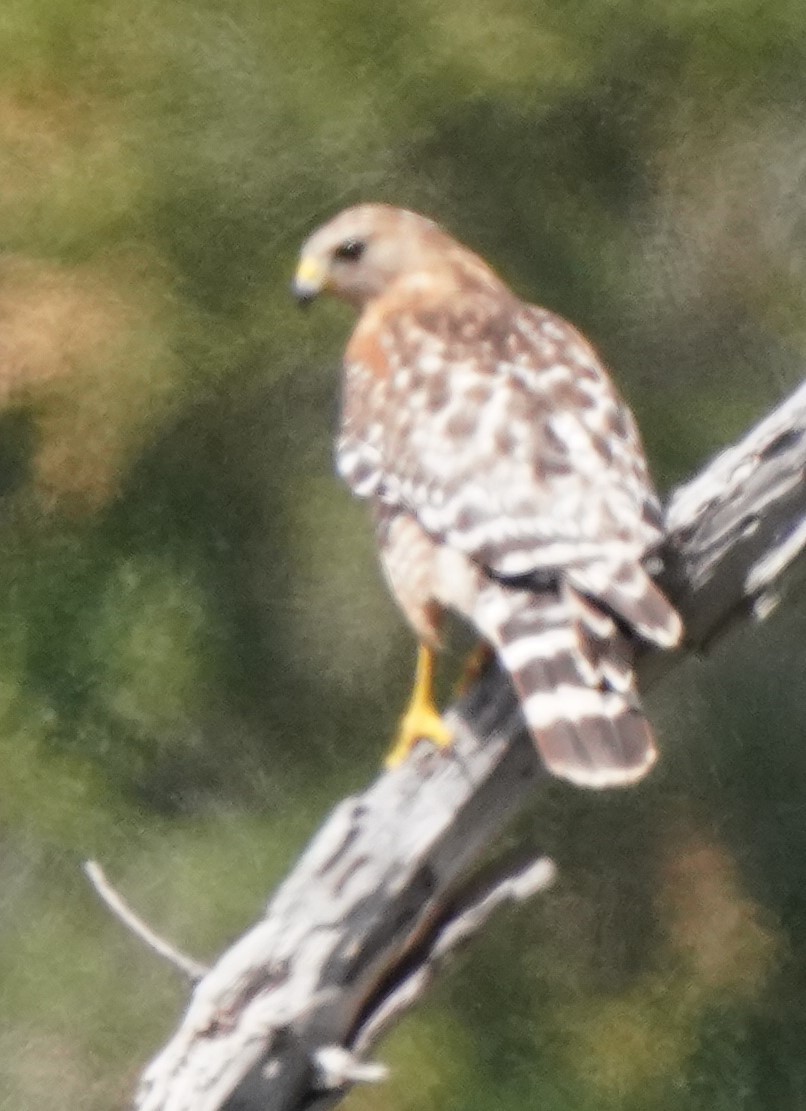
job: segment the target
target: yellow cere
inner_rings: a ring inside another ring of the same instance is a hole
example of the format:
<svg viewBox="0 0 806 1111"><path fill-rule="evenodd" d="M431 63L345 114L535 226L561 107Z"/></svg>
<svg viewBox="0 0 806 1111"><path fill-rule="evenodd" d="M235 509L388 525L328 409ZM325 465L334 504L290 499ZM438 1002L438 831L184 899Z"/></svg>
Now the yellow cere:
<svg viewBox="0 0 806 1111"><path fill-rule="evenodd" d="M324 268L320 261L312 258L304 258L300 260L294 280L299 284L301 284L320 287L324 280L325 274Z"/></svg>

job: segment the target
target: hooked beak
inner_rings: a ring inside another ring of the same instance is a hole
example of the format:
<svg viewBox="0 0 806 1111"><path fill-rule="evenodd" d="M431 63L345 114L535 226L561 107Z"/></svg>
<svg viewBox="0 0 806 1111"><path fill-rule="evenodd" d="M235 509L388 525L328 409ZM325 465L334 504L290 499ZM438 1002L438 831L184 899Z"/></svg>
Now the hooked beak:
<svg viewBox="0 0 806 1111"><path fill-rule="evenodd" d="M302 308L310 304L319 293L326 287L326 271L319 261L309 258L303 258L299 264L291 286L291 293Z"/></svg>

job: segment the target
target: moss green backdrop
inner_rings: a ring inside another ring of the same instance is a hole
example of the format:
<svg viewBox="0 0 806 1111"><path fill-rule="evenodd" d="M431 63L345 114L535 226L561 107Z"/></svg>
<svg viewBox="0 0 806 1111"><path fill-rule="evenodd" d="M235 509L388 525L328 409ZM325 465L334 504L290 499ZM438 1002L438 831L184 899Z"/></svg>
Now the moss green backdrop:
<svg viewBox="0 0 806 1111"><path fill-rule="evenodd" d="M174 1027L186 988L110 919L88 890L78 865L92 855L155 926L201 960L213 957L253 920L330 805L373 775L407 690L413 645L379 579L365 515L330 474L340 354L350 315L333 305L299 316L286 294L297 246L309 229L346 204L374 198L426 210L491 259L521 292L571 317L602 350L637 412L661 487L687 476L801 378L806 350L806 11L801 0L374 0L2 0L0 23L0 1105L3 1111L102 1111L126 1107L140 1068ZM500 918L381 1050L394 1070L390 1084L351 1096L352 1110L423 1111L794 1111L806 1107L806 609L790 600L764 628L737 633L709 661L689 664L652 699L665 759L645 786L600 798L555 785L525 825L561 867L561 882L542 901Z"/></svg>

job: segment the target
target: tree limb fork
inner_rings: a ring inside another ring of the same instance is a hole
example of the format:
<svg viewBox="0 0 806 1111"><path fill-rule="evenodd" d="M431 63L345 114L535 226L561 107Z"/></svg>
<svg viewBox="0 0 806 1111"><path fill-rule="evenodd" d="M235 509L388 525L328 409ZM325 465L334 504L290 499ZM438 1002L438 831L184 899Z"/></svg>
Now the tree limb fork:
<svg viewBox="0 0 806 1111"><path fill-rule="evenodd" d="M457 742L451 759L422 747L403 767L383 774L361 794L339 803L272 899L263 917L198 981L180 1027L144 1073L136 1099L137 1111L301 1111L334 1103L355 1083L382 1080L385 1070L365 1059L381 1033L423 996L445 954L483 925L497 906L529 897L549 884L553 868L546 860L499 860L481 876L477 866L501 832L546 779L507 682L494 665L447 712ZM687 623L687 644L674 655L646 655L639 664L642 687L654 682L690 652L702 651L734 623L767 615L782 591L806 566L806 384L672 496L667 509L668 539L659 580Z"/></svg>

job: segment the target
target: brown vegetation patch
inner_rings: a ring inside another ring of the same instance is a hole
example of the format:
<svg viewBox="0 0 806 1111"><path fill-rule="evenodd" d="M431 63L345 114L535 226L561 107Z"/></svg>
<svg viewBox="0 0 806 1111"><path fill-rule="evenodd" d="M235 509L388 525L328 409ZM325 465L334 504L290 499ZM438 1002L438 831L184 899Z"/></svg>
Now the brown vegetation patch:
<svg viewBox="0 0 806 1111"><path fill-rule="evenodd" d="M104 504L118 487L122 466L135 432L153 412L155 394L163 395L170 384L169 361L160 359L164 335L152 281L140 263L70 267L17 256L0 258L0 411L15 407L30 407L36 417L37 437L33 469L36 488L47 499L86 509Z"/></svg>
<svg viewBox="0 0 806 1111"><path fill-rule="evenodd" d="M779 953L779 939L761 906L743 891L735 862L725 845L694 832L686 835L672 847L664 867L664 884L660 905L670 941L674 950L685 962L694 977L697 988L710 996L715 991L750 1000L763 988Z"/></svg>

